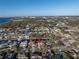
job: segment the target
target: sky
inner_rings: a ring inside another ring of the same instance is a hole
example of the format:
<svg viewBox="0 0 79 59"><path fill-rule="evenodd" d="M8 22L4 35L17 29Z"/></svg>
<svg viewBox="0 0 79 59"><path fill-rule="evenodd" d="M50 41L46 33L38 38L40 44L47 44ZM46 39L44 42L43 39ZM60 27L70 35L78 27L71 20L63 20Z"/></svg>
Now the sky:
<svg viewBox="0 0 79 59"><path fill-rule="evenodd" d="M0 0L0 17L4 17L17 16L62 16L67 15L65 16L72 15L79 15L79 0Z"/></svg>

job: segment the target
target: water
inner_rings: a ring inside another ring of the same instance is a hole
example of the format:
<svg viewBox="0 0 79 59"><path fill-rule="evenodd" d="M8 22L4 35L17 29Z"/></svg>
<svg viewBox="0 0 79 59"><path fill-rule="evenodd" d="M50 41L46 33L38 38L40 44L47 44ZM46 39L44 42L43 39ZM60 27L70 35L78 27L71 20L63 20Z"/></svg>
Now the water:
<svg viewBox="0 0 79 59"><path fill-rule="evenodd" d="M6 23L10 21L10 18L0 18L0 24Z"/></svg>

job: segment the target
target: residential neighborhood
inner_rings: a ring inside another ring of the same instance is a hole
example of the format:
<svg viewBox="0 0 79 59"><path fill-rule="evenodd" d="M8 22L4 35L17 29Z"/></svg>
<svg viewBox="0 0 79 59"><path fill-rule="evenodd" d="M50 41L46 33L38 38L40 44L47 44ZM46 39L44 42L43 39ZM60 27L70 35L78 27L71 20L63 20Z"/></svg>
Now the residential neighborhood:
<svg viewBox="0 0 79 59"><path fill-rule="evenodd" d="M5 24L0 27L0 57L1 55L0 59L65 59L69 58L71 59L72 56L72 58L79 59L78 55L79 51L79 27L77 26L70 25L70 24L68 20L62 20L66 18L68 19L70 17L62 17L64 18L58 17L60 18L55 17L54 19L58 19L61 18L61 21L57 20L53 20L52 21L53 17L26 17L27 18L22 18L21 21L19 21L20 17L17 22L17 20L11 20L11 23L7 23L5 26ZM68 57L66 54L69 54L71 57ZM40 21L39 18L41 19L45 19ZM60 56L61 54L62 56L62 57ZM51 19L50 21L48 20ZM72 55L74 54L75 56ZM16 23L16 27L15 25ZM27 20L28 19L30 20ZM31 20L32 19L34 20Z"/></svg>

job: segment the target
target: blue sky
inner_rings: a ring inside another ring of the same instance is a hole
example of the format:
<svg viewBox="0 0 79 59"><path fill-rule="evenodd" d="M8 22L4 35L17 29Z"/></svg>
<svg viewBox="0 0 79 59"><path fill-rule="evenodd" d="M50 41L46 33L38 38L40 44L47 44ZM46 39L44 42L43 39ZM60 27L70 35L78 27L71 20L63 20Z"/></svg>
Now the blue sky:
<svg viewBox="0 0 79 59"><path fill-rule="evenodd" d="M61 16L66 15L79 15L79 0L0 0L0 16L4 17L5 15L5 17L10 16L60 16L63 15Z"/></svg>

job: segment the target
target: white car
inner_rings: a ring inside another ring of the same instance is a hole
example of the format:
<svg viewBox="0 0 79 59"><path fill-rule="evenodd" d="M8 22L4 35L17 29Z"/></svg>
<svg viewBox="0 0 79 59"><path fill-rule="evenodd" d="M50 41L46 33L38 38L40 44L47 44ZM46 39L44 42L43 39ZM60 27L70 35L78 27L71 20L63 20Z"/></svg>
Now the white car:
<svg viewBox="0 0 79 59"><path fill-rule="evenodd" d="M17 45L16 42L9 42L8 45L9 47L13 47Z"/></svg>
<svg viewBox="0 0 79 59"><path fill-rule="evenodd" d="M20 47L26 47L27 45L27 41L24 41L20 43Z"/></svg>

